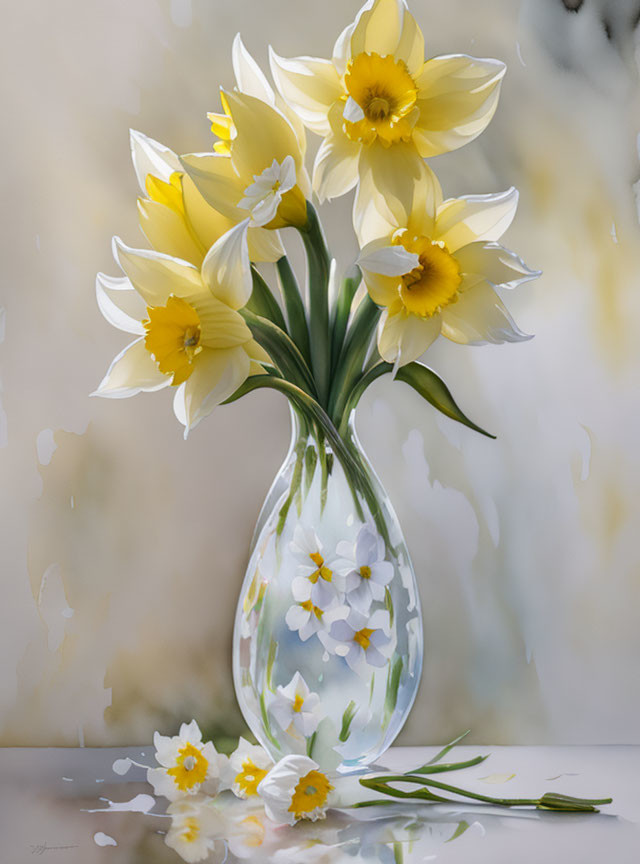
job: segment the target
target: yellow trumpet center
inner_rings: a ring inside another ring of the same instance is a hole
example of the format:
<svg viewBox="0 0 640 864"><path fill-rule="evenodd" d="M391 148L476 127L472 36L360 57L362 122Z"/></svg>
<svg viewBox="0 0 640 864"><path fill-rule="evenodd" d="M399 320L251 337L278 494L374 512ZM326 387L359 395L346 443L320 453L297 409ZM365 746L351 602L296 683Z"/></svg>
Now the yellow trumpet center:
<svg viewBox="0 0 640 864"><path fill-rule="evenodd" d="M429 237L420 236L416 237L405 234L393 241L401 244L406 250L419 255L419 264L415 269L401 277L400 294L405 309L410 313L425 318L431 317L443 308L458 299L458 291L462 278L459 265L444 243L432 241Z"/></svg>
<svg viewBox="0 0 640 864"><path fill-rule="evenodd" d="M177 788L182 791L186 791L190 789L194 786L203 783L206 778L209 764L207 760L202 754L200 750L190 743L188 743L178 751L178 757L176 761L176 765L167 771L168 775L172 777Z"/></svg>
<svg viewBox="0 0 640 864"><path fill-rule="evenodd" d="M242 770L235 777L235 781L239 787L248 797L257 795L257 788L262 779L266 776L267 771L256 766L251 759L246 759L242 764Z"/></svg>
<svg viewBox="0 0 640 864"><path fill-rule="evenodd" d="M361 578L366 579L370 579L371 577L371 568L365 565L360 567L360 572Z"/></svg>
<svg viewBox="0 0 640 864"><path fill-rule="evenodd" d="M313 604L311 600L306 600L299 604L304 610L314 614L316 618L321 619L323 615L323 610Z"/></svg>
<svg viewBox="0 0 640 864"><path fill-rule="evenodd" d="M382 56L376 53L363 53L350 60L345 77L345 86L348 94L362 110L364 117L354 122L345 120L344 127L346 134L351 140L369 143L378 138L385 147L402 140L409 140L419 112L416 106L417 88L403 61L394 59L392 55Z"/></svg>
<svg viewBox="0 0 640 864"><path fill-rule="evenodd" d="M193 843L198 839L200 832L200 826L197 819L193 818L187 818L185 821L181 836L182 840L187 843Z"/></svg>
<svg viewBox="0 0 640 864"><path fill-rule="evenodd" d="M334 787L330 784L326 775L321 772L313 770L300 779L295 788L288 811L294 813L296 819L309 818L315 809L325 805L329 793Z"/></svg>
<svg viewBox="0 0 640 864"><path fill-rule="evenodd" d="M371 635L375 632L373 629L367 628L363 628L355 633L353 639L359 645L365 650L369 649Z"/></svg>
<svg viewBox="0 0 640 864"><path fill-rule="evenodd" d="M304 699L300 694L296 694L292 710L296 713L300 713L304 704Z"/></svg>
<svg viewBox="0 0 640 864"><path fill-rule="evenodd" d="M200 343L201 334L200 319L194 307L182 298L172 295L168 298L166 306L147 307L148 319L143 322L146 333L145 346L155 359L161 372L173 375L171 385L177 385L187 380L193 370L194 359L202 350Z"/></svg>
<svg viewBox="0 0 640 864"><path fill-rule="evenodd" d="M324 565L324 559L319 552L314 552L309 555L310 558L316 566L317 568L309 577L312 584L316 584L319 578L321 578L328 582L332 581L332 570Z"/></svg>

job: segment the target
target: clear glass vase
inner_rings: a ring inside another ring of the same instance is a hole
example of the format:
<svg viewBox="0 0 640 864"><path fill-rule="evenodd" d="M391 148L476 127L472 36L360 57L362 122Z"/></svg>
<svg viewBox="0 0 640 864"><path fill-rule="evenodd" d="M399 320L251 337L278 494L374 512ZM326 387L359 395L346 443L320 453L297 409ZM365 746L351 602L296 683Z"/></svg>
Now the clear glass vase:
<svg viewBox="0 0 640 864"><path fill-rule="evenodd" d="M354 771L373 762L394 742L408 715L421 680L423 642L420 604L414 573L399 524L386 494L363 453L351 420L344 440L348 456L338 455L302 416L292 411L293 432L290 449L263 506L253 539L251 554L236 613L233 649L234 684L239 704L250 729L275 760L292 753L310 754L326 770Z"/></svg>

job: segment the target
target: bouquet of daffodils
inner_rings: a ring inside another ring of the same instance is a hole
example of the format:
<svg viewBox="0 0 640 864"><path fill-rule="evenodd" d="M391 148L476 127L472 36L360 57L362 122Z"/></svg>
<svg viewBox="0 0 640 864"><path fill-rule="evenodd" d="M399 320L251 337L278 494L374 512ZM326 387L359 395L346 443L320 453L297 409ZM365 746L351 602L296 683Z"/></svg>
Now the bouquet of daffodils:
<svg viewBox="0 0 640 864"><path fill-rule="evenodd" d="M124 276L97 275L97 302L107 321L135 337L112 362L95 395L114 398L171 388L175 415L188 433L220 403L228 403L260 387L284 393L308 432L332 448L353 487L370 500L374 494L350 444L349 419L368 385L387 372L409 385L440 411L481 432L459 409L443 381L418 359L440 335L462 344L516 342L530 338L517 327L497 293L539 275L498 242L514 217L519 193L513 188L501 193L446 199L427 158L467 145L484 130L495 112L505 67L499 60L450 55L425 59L424 36L403 0L370 0L337 38L331 59L270 55L274 89L237 36L231 52L237 87L219 92L222 110L208 115L215 138L211 152L181 155L138 132L131 131L132 160L142 192L138 200L140 226L152 248L133 248L114 237L113 252ZM354 190L353 226L360 250L356 260L340 280L314 206ZM300 236L307 258L306 286L301 287L285 253L281 235L292 230ZM306 129L321 137L310 178L305 164ZM264 279L264 262L276 263L277 283Z"/></svg>

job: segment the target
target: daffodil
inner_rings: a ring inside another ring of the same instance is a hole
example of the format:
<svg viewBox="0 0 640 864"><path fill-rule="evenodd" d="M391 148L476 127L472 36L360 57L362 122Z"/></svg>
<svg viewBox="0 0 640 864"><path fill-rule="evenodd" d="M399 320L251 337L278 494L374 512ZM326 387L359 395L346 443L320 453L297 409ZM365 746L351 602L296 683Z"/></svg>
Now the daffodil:
<svg viewBox="0 0 640 864"><path fill-rule="evenodd" d="M370 616L364 614L353 607L346 617L335 620L328 631L321 632L318 637L329 653L343 657L353 671L359 672L365 664L376 667L384 667L388 661L392 642L389 613L385 610L377 610Z"/></svg>
<svg viewBox="0 0 640 864"><path fill-rule="evenodd" d="M250 373L263 371L260 364L269 358L255 341L238 310L246 303L251 293L252 285L246 237L248 224L246 220L221 237L210 249L200 269L182 260L155 251L131 249L115 237L114 254L127 278L117 280L98 274L96 289L100 310L111 324L137 337L112 362L95 395L120 398L171 386L175 387L174 408L176 416L185 427L185 434L241 385ZM132 306L129 312L123 308L127 302Z"/></svg>
<svg viewBox="0 0 640 864"><path fill-rule="evenodd" d="M137 199L140 227L154 249L189 262L200 267L211 245L247 215L240 212L223 215L206 202L180 163L178 156L167 147L137 131L130 130L130 139L133 164L143 195ZM254 261L276 261L285 253L278 234L252 225L247 233L250 258Z"/></svg>
<svg viewBox="0 0 640 864"><path fill-rule="evenodd" d="M344 591L346 603L364 613L368 612L373 601L383 601L385 596L385 588L392 580L394 573L393 563L385 560L386 550L383 538L369 525L362 525L355 542L341 541L335 550L341 559L336 569Z"/></svg>
<svg viewBox="0 0 640 864"><path fill-rule="evenodd" d="M183 798L169 805L166 812L171 818L171 825L165 837L165 843L189 864L205 860L213 864L221 864L226 860L225 826L221 815L214 808L212 799L207 796L199 795L187 799Z"/></svg>
<svg viewBox="0 0 640 864"><path fill-rule="evenodd" d="M320 609L325 610L336 596L337 592L333 582L333 560L326 552L314 529L300 523L296 526L293 539L290 544L290 550L293 556L298 562L296 578L292 581L292 589L295 597L311 600L314 605ZM306 587L311 586L310 594L306 597Z"/></svg>
<svg viewBox="0 0 640 864"><path fill-rule="evenodd" d="M414 181L417 161L461 147L479 135L487 126L495 112L505 65L497 60L480 59L464 55L446 55L425 60L424 36L403 0L372 0L364 5L353 22L338 37L331 60L305 57L286 59L271 51L271 70L281 94L307 127L324 137L314 164L313 187L321 200L341 195L357 184L358 178L367 175L392 210L394 198Z"/></svg>
<svg viewBox="0 0 640 864"><path fill-rule="evenodd" d="M425 198L423 184L417 184L411 198L406 204L407 219L391 221L383 220L373 201L362 219L360 235L364 243L359 259L367 289L373 301L384 309L378 333L378 349L383 359L402 366L421 355L440 334L455 342L466 344L517 342L531 338L519 329L496 292L495 287L512 288L538 276L539 272L530 270L518 256L497 242L512 221L517 208L518 192L513 188L497 195L479 195L443 200L439 185L430 178L430 194Z"/></svg>
<svg viewBox="0 0 640 864"><path fill-rule="evenodd" d="M312 735L316 730L323 715L318 694L311 692L303 677L297 671L290 682L284 687L279 685L269 708L278 723L285 732L292 728L305 737Z"/></svg>
<svg viewBox="0 0 640 864"><path fill-rule="evenodd" d="M334 788L326 774L321 771L318 763L308 757L299 755L289 755L280 760L261 782L258 788L258 793L264 802L267 815L275 823L292 825L301 820L309 820L314 821L325 818L331 794Z"/></svg>
<svg viewBox="0 0 640 864"><path fill-rule="evenodd" d="M310 186L304 163L304 155L293 127L279 110L258 98L243 93L222 91L221 95L226 114L233 126L233 134L224 153L192 154L181 157L181 163L206 201L218 211L233 220L249 218L251 225L274 229L290 226L304 226L307 222L306 198L309 193Z"/></svg>
<svg viewBox="0 0 640 864"><path fill-rule="evenodd" d="M224 784L224 778L228 772L227 757L218 753L212 742L203 742L201 732L196 721L192 720L190 724L182 723L178 735L172 737L164 736L157 732L154 736L155 757L160 767L147 769L147 781L153 786L155 794L163 796L171 801L200 793L216 796Z"/></svg>
<svg viewBox="0 0 640 864"><path fill-rule="evenodd" d="M286 625L292 630L298 631L300 640L304 642L327 626L328 615L333 611L339 608L338 596L335 591L323 591L314 599L314 586L309 578L299 577L292 582L292 593L295 603L289 607L285 617Z"/></svg>
<svg viewBox="0 0 640 864"><path fill-rule="evenodd" d="M231 783L231 789L236 796L245 799L257 795L257 786L273 766L273 761L267 752L260 745L253 745L240 736L237 749L230 755L229 760Z"/></svg>

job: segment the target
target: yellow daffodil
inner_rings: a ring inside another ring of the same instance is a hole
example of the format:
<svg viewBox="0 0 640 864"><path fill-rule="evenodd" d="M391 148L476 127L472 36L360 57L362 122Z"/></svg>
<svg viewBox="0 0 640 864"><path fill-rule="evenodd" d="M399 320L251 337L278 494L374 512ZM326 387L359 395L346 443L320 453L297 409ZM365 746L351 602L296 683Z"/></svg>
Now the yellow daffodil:
<svg viewBox="0 0 640 864"><path fill-rule="evenodd" d="M538 276L538 272L530 270L519 257L496 242L510 225L517 207L518 192L513 188L502 194L471 196L443 201L439 186L431 174L429 181L416 184L414 195L405 208L409 216L404 221L385 222L372 202L359 227L362 247L359 262L366 286L373 301L384 309L378 333L378 348L383 360L401 365L413 361L427 349L440 333L454 342L469 344L516 342L531 338L519 330L495 290L496 286L511 288Z"/></svg>
<svg viewBox="0 0 640 864"><path fill-rule="evenodd" d="M180 161L202 195L211 206L231 219L249 218L251 225L271 229L305 225L307 221L306 199L311 189L304 165L303 153L294 129L280 111L258 98L238 92L221 92L226 113L233 125L233 134L228 140L228 154L193 154L182 157Z"/></svg>
<svg viewBox="0 0 640 864"><path fill-rule="evenodd" d="M178 156L168 147L132 129L130 135L132 159L138 180L144 195L138 198L139 226L155 250L190 262L199 268L208 250L219 238L246 216L240 211L222 214L207 203L181 165ZM278 234L259 227L250 227L247 235L250 258L254 261L276 261L285 253Z"/></svg>
<svg viewBox="0 0 640 864"><path fill-rule="evenodd" d="M495 112L505 65L497 60L475 58L464 55L447 55L425 60L424 37L403 0L370 0L337 39L331 60L303 57L284 59L271 51L271 71L282 95L308 128L324 137L314 164L313 188L321 200L341 195L356 185L359 175L369 171L382 198L393 196L417 174L416 161L458 148L477 137L486 127Z"/></svg>
<svg viewBox="0 0 640 864"><path fill-rule="evenodd" d="M260 364L269 358L256 342L238 310L245 305L253 289L247 245L247 219L222 236L210 249L200 269L185 261L154 251L133 249L114 238L114 255L126 277L116 280L99 273L96 286L99 307L109 322L118 328L135 335L136 339L115 358L94 395L121 398L170 386L175 387L174 412L185 428L185 435L218 404L231 395L250 374L262 371Z"/></svg>

